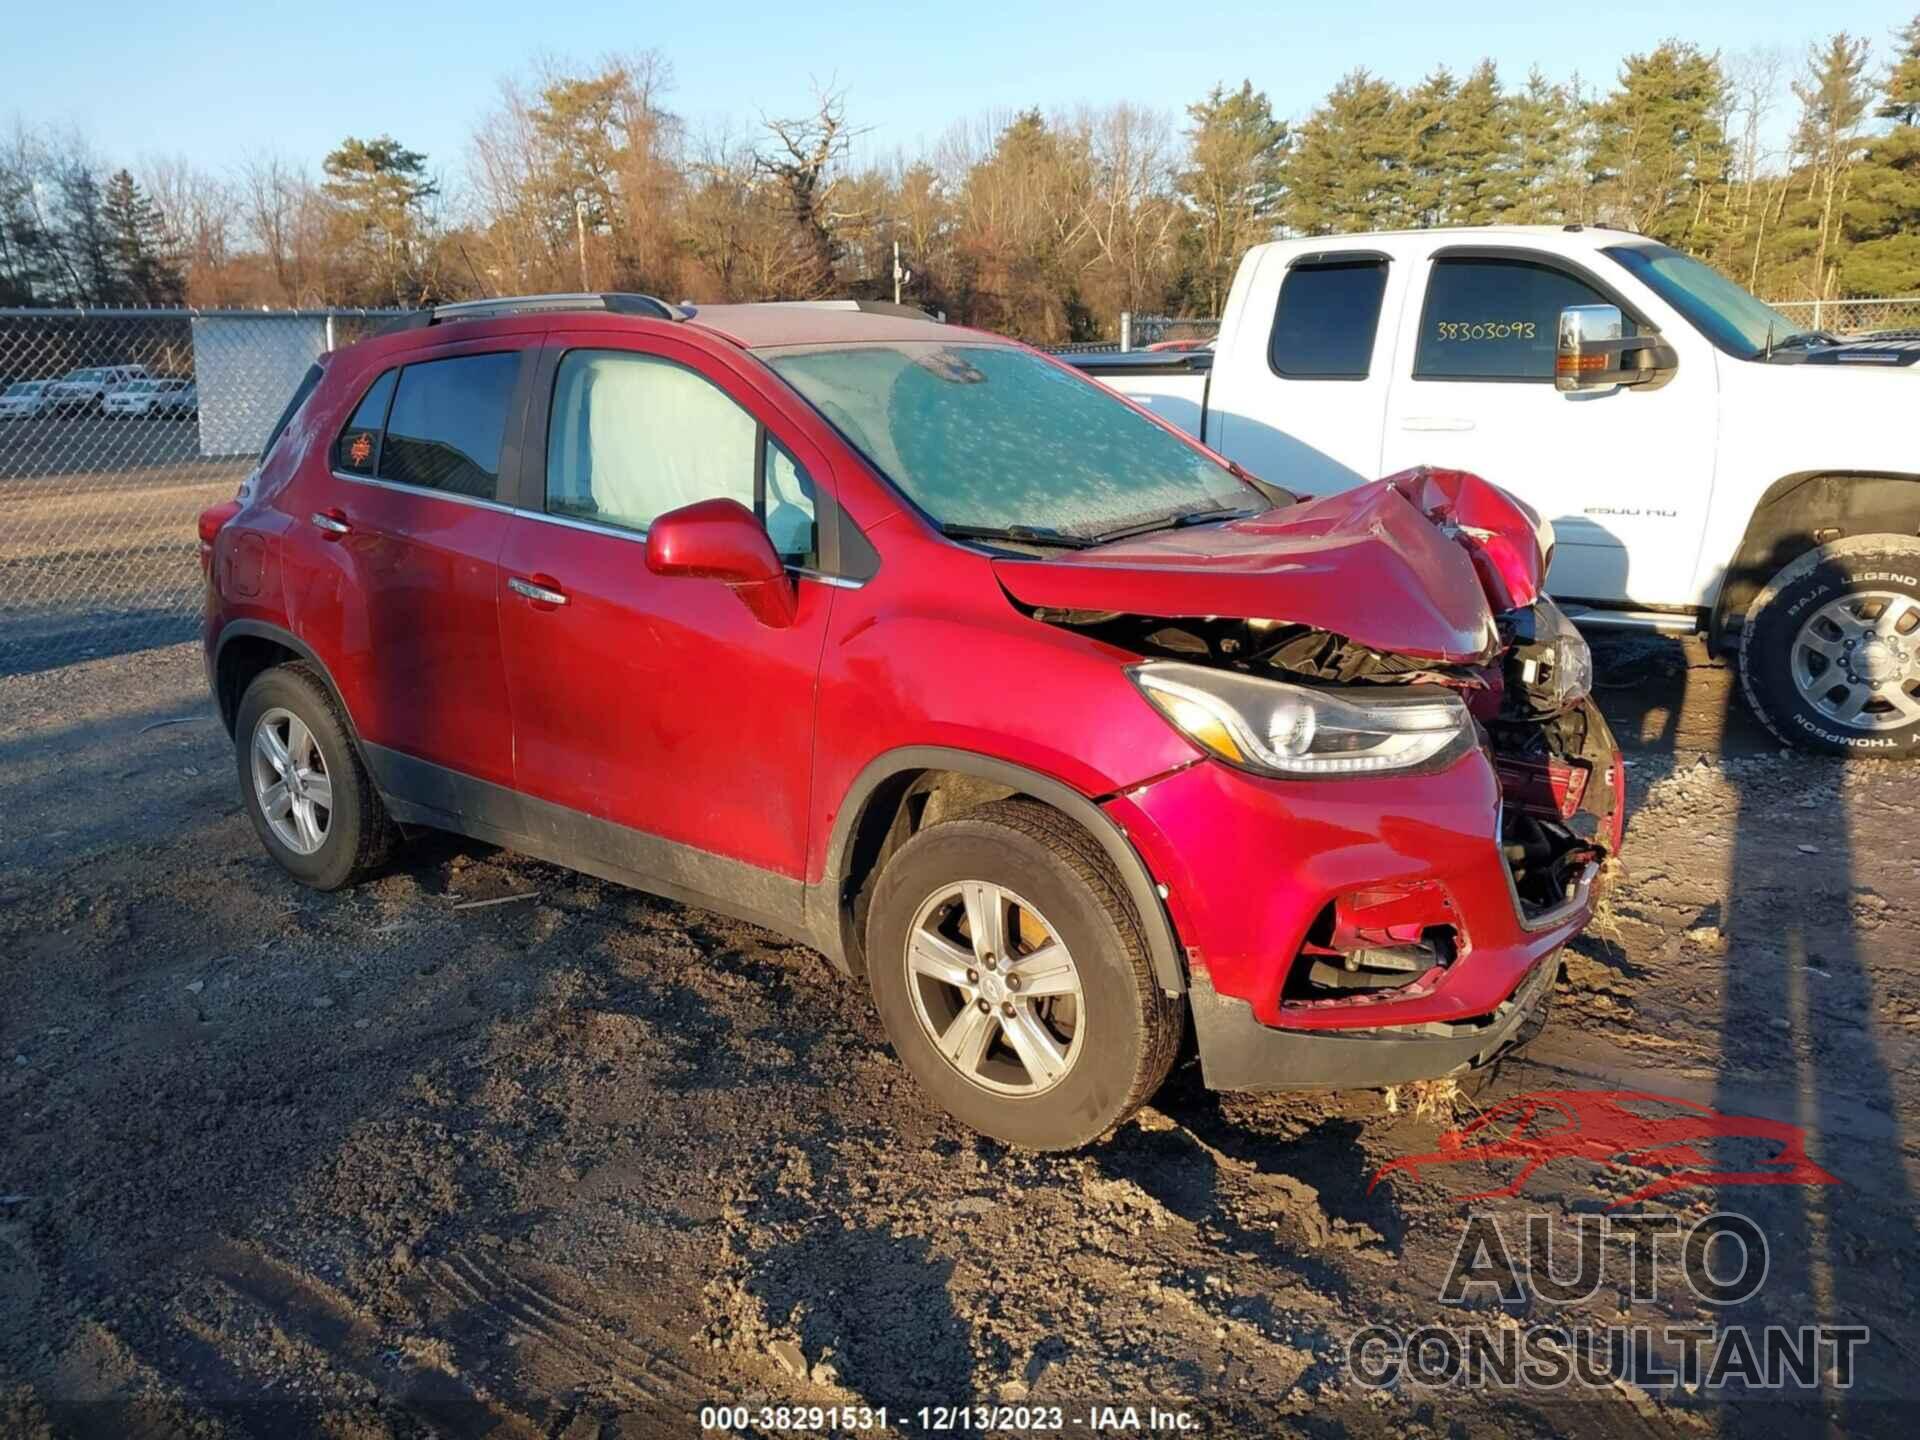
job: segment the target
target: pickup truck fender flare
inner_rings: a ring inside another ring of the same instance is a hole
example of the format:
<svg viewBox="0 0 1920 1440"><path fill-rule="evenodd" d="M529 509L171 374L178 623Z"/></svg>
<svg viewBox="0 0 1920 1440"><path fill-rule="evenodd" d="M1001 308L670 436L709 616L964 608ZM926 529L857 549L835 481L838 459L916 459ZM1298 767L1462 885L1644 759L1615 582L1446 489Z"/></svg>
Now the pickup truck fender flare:
<svg viewBox="0 0 1920 1440"><path fill-rule="evenodd" d="M1880 471L1814 470L1791 473L1773 482L1755 505L1741 540L1725 571L1711 618L1708 638L1716 650L1724 644L1729 628L1743 619L1748 605L1780 569L1819 544L1841 537L1885 533L1907 535L1920 534L1920 474Z"/></svg>
<svg viewBox="0 0 1920 1440"><path fill-rule="evenodd" d="M978 753L938 746L908 746L885 752L867 764L851 783L835 817L820 885L809 892L820 908L809 926L823 943L837 939L837 949L828 949L850 971L863 969L863 952L853 913L859 884L878 869L878 848L892 824L891 804L905 794L905 782L927 772L946 772L1004 787L1046 803L1074 820L1101 846L1122 881L1138 915L1156 977L1168 995L1184 995L1187 985L1174 930L1150 870L1120 828L1095 802L1064 783L1023 766Z"/></svg>

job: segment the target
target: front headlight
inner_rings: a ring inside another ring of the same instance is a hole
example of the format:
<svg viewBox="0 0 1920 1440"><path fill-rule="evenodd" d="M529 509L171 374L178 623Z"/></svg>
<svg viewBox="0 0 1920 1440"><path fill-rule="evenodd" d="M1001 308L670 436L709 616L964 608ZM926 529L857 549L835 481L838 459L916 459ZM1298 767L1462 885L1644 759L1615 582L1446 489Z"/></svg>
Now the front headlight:
<svg viewBox="0 0 1920 1440"><path fill-rule="evenodd" d="M1556 714L1592 692L1593 666L1590 648L1584 636L1552 601L1543 597L1533 606L1531 639L1515 647L1519 681L1534 709Z"/></svg>
<svg viewBox="0 0 1920 1440"><path fill-rule="evenodd" d="M1320 688L1296 685L1176 662L1151 662L1129 669L1129 676L1169 723L1214 756L1242 768L1292 779L1404 771L1447 763L1470 742L1474 728L1459 696L1435 687Z"/></svg>

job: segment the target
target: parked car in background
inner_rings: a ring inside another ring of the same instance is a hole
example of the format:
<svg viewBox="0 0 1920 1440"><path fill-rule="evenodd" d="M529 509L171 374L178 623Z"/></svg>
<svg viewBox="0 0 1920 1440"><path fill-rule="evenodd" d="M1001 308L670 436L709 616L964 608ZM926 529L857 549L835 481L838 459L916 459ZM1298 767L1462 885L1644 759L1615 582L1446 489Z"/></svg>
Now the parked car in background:
<svg viewBox="0 0 1920 1440"><path fill-rule="evenodd" d="M1625 771L1589 690L1587 645L1539 590L1551 534L1525 507L1470 475L1416 470L1308 503L1261 483L1062 364L1005 338L890 313L784 304L681 309L641 296L569 296L450 305L327 357L309 373L239 497L202 515L207 674L234 745L242 801L267 852L299 882L333 890L372 872L405 824L443 828L757 922L826 952L847 984L865 984L896 1054L937 1102L980 1131L1025 1147L1074 1147L1107 1132L1156 1091L1192 1018L1206 1083L1223 1089L1382 1085L1487 1066L1538 1030L1565 943L1589 923L1597 876L1622 839Z"/></svg>
<svg viewBox="0 0 1920 1440"><path fill-rule="evenodd" d="M142 365L117 365L80 368L72 371L51 387L47 395L54 410L90 409L97 412L101 410L108 395L129 384L150 378L147 371Z"/></svg>
<svg viewBox="0 0 1920 1440"><path fill-rule="evenodd" d="M52 405L47 394L54 382L46 380L16 381L0 393L0 419L19 419L32 418L48 411Z"/></svg>
<svg viewBox="0 0 1920 1440"><path fill-rule="evenodd" d="M1920 340L1908 335L1850 342L1796 324L1697 260L1631 232L1573 225L1345 235L1260 245L1241 261L1214 354L1080 355L1070 359L1264 478L1316 494L1343 490L1417 462L1469 469L1516 495L1552 520L1558 540L1547 587L1580 624L1705 633L1716 649L1737 655L1746 696L1780 739L1815 750L1890 758L1920 756L1920 462L1911 415L1920 395Z"/></svg>
<svg viewBox="0 0 1920 1440"><path fill-rule="evenodd" d="M174 378L134 380L108 393L102 403L102 413L109 415L160 417L176 417L197 412L197 389L193 381Z"/></svg>

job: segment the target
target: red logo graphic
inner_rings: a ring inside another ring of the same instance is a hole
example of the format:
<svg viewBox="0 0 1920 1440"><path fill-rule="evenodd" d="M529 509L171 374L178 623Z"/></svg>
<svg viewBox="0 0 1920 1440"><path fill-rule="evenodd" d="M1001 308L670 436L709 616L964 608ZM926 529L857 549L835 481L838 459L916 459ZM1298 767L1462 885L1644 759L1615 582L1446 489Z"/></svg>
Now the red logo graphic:
<svg viewBox="0 0 1920 1440"><path fill-rule="evenodd" d="M354 438L348 449L348 457L355 466L364 466L372 454L372 442L369 435L362 433Z"/></svg>
<svg viewBox="0 0 1920 1440"><path fill-rule="evenodd" d="M1465 1197L1467 1201L1518 1195L1526 1180L1542 1166L1559 1159L1577 1159L1612 1168L1667 1172L1609 1205L1612 1209L1686 1188L1746 1185L1826 1185L1840 1182L1807 1157L1804 1128L1787 1122L1725 1114L1703 1104L1645 1092L1565 1090L1534 1092L1506 1098L1463 1127L1441 1133L1438 1151L1398 1158L1377 1169L1368 1189L1392 1172L1479 1163L1522 1162L1509 1183ZM1773 1149L1749 1169L1717 1168L1700 1147L1715 1140L1755 1142Z"/></svg>

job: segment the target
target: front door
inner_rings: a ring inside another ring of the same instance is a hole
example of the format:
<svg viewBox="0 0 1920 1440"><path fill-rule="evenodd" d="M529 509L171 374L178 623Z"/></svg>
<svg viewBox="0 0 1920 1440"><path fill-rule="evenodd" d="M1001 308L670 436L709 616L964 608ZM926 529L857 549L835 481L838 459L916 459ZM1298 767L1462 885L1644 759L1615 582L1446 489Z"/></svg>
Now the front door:
<svg viewBox="0 0 1920 1440"><path fill-rule="evenodd" d="M500 612L514 725L516 787L535 802L528 815L565 831L564 844L589 846L610 864L679 882L679 890L712 893L712 881L754 883L751 873L701 862L702 852L800 882L805 870L816 679L833 590L815 578L796 574L797 615L788 627L768 627L722 582L651 574L645 563L645 529L658 516L704 498L732 497L761 515L778 549L797 571L810 566L815 548L814 477L825 475L824 457L782 431L778 411L744 378L697 349L666 339L568 334L568 349L548 353L552 376L544 436L528 435L529 507L512 520L501 560ZM736 908L765 911L778 907L738 894Z"/></svg>
<svg viewBox="0 0 1920 1440"><path fill-rule="evenodd" d="M1676 376L1659 389L1563 394L1552 383L1558 316L1565 306L1619 303L1592 275L1555 256L1474 251L1436 254L1428 262L1424 305L1408 305L1386 422L1384 472L1425 464L1469 470L1521 497L1554 524L1558 545L1548 580L1550 593L1569 599L1660 604L1688 595L1712 486L1717 383L1711 356L1685 352Z"/></svg>

